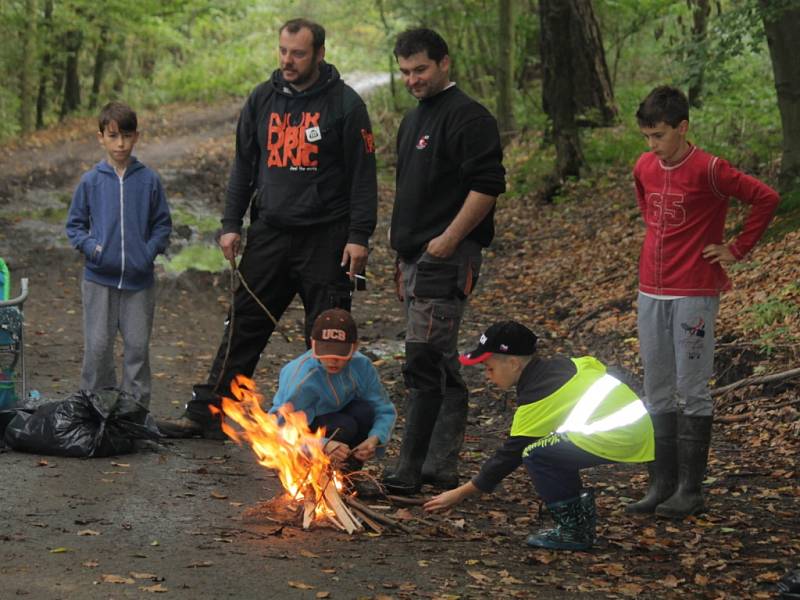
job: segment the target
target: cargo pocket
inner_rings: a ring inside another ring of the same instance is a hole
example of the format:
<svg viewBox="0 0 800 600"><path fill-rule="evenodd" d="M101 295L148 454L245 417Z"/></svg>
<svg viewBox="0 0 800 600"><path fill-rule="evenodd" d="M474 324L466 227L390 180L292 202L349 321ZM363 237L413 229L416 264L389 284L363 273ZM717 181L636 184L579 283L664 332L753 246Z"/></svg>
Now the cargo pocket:
<svg viewBox="0 0 800 600"><path fill-rule="evenodd" d="M416 280L414 286L414 298L453 298L459 290L457 286L459 270L458 265L449 263L431 262L417 262Z"/></svg>

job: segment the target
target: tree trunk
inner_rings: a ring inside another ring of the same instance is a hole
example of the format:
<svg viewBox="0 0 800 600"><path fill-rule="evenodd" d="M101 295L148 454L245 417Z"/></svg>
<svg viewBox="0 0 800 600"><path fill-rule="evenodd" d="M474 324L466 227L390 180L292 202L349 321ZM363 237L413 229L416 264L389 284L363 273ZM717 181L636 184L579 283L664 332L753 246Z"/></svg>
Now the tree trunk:
<svg viewBox="0 0 800 600"><path fill-rule="evenodd" d="M42 47L44 48L40 70L39 86L36 105L36 129L42 129L44 125L45 114L47 109L47 83L51 75L52 53L51 54L53 0L45 0L44 9L43 24Z"/></svg>
<svg viewBox="0 0 800 600"><path fill-rule="evenodd" d="M69 114L75 111L80 105L80 83L78 70L79 64L79 54L83 40L83 33L79 30L71 30L66 32L65 37L65 46L67 57L64 74L64 93L60 115L60 120L62 120Z"/></svg>
<svg viewBox="0 0 800 600"><path fill-rule="evenodd" d="M761 0L762 13L773 69L779 110L781 117L783 140L781 169L779 182L782 191L787 192L792 189L800 189L800 61L797 56L800 52L800 7L775 7L775 0Z"/></svg>
<svg viewBox="0 0 800 600"><path fill-rule="evenodd" d="M93 80L89 104L89 108L94 108L98 105L98 100L106 63L108 59L108 45L110 37L108 27L104 25L101 28L97 48L95 54L95 60L93 74Z"/></svg>
<svg viewBox="0 0 800 600"><path fill-rule="evenodd" d="M19 74L20 96L20 106L19 117L20 129L23 134L30 132L34 128L35 82L37 78L36 60L37 54L37 42L36 38L37 24L37 0L26 0L25 5L26 21L22 39L23 45Z"/></svg>
<svg viewBox="0 0 800 600"><path fill-rule="evenodd" d="M569 5L570 19L569 40L571 48L571 65L569 70L561 72L560 75L569 74L573 81L576 109L580 115L581 124L592 126L608 126L615 121L617 114L611 81L605 55L600 29L590 0L562 0L562 4Z"/></svg>
<svg viewBox="0 0 800 600"><path fill-rule="evenodd" d="M514 51L513 18L512 4L511 0L499 0L499 54L497 82L497 116L501 137L504 143L510 139L515 129L512 100L514 76Z"/></svg>
<svg viewBox="0 0 800 600"><path fill-rule="evenodd" d="M553 135L557 152L556 170L555 175L559 183L569 176L579 176L583 158L577 124L575 118L577 110L575 99L574 78L570 76L573 65L571 28L573 20L570 4L562 0L540 0L539 4L541 45L540 50L543 67L543 108L552 121Z"/></svg>
<svg viewBox="0 0 800 600"><path fill-rule="evenodd" d="M691 106L698 108L702 105L701 96L704 78L704 70L707 59L706 43L708 19L710 15L711 9L709 0L689 0L692 6L693 24L691 32L692 38L690 49L690 55L687 61L691 69L688 99Z"/></svg>

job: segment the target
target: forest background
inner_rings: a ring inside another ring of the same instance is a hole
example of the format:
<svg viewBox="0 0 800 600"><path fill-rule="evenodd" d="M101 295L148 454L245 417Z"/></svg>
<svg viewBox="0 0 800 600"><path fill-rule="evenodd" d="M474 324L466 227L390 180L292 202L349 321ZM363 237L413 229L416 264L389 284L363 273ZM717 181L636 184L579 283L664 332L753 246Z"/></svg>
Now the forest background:
<svg viewBox="0 0 800 600"><path fill-rule="evenodd" d="M365 94L376 135L380 172L379 225L371 243L368 290L353 303L362 338L402 416L402 312L392 293L393 257L385 237L393 194L394 138L401 116L414 102L401 86L391 51L396 33L419 23L439 29L450 43L456 82L497 114L504 138L509 190L499 199L496 239L486 253L480 281L462 327L463 348L491 321L515 317L536 329L544 352L589 353L641 376L636 335L636 263L643 230L629 172L645 145L633 116L640 99L656 84L679 84L692 98L690 140L781 190L779 214L751 256L729 269L734 284L720 310L714 390L717 420L707 485L709 513L679 525L631 521L623 505L642 494L644 469L600 469L586 476L600 494L600 552L567 556L519 550L527 530L535 525L536 501L524 472L510 477L505 491L441 517L400 510L393 514L413 524L417 537L353 541L285 528L243 528L239 507L271 496L275 481L261 475L248 453L198 440L113 463L113 472L78 461L37 461L21 453L0 453L8 485L0 489L0 543L10 552L1 572L9 587L39 597L109 597L93 571L99 562L104 574L148 571L164 576L173 597L196 597L196 588L255 598L264 566L290 580L274 592L283 599L288 588L304 598L298 580L351 597L385 597L373 587L376 576L398 597L517 597L568 598L586 591L596 597L772 598L776 582L799 563L797 459L800 442L800 260L800 35L800 0L387 0L315 1L0 0L0 253L16 277L30 277L32 294L25 305L30 384L47 399L74 392L80 370L80 260L65 242L63 224L76 180L101 154L94 137L97 110L110 99L122 99L137 108L145 130L136 152L163 177L176 223L171 248L158 264L182 275L161 277L154 339L154 414L178 416L192 384L204 379L230 298L224 261L214 243L232 152L236 113L245 95L277 66L276 31L287 18L303 15L319 20L328 29L327 56L350 82L372 78L386 82ZM472 393L463 474L474 473L508 430L514 398L484 384L480 369L464 369ZM274 335L254 378L269 396L282 363L302 349L302 310L295 305L280 322L291 341ZM733 201L726 235L735 235L747 208ZM80 533L93 521L101 535ZM388 454L395 454L402 418Z"/></svg>
<svg viewBox="0 0 800 600"><path fill-rule="evenodd" d="M632 116L639 100L657 83L681 85L692 96L692 141L750 172L769 178L780 173L785 211L799 205L794 180L800 172L800 70L795 59L799 45L791 32L800 30L800 4L795 0L482 0L354 0L348 3L303 1L111 0L100 5L86 0L3 0L0 4L0 33L4 41L0 54L0 141L63 122L74 115L94 114L100 104L117 97L142 110L179 102L214 102L230 96L242 97L272 71L275 31L288 16L311 16L328 28L327 56L344 74L387 72L393 76L389 87L370 98L370 106L383 149L390 149L397 118L412 102L397 83L392 47L394 35L408 26L423 24L440 30L449 41L455 61L454 78L498 115L506 139L515 143L509 153L510 198L538 192L551 200L564 180L633 162L643 146Z"/></svg>

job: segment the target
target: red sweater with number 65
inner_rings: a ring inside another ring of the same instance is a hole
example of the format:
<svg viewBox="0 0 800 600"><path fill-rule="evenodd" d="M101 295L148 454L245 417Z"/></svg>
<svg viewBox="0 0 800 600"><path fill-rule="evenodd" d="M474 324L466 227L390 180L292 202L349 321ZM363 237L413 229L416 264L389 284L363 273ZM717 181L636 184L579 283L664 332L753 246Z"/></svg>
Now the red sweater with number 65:
<svg viewBox="0 0 800 600"><path fill-rule="evenodd" d="M741 232L728 247L737 260L743 258L759 240L779 203L778 193L762 182L735 169L726 161L692 146L689 152L679 164L666 166L651 152L644 153L638 160L633 171L638 201L646 227L639 265L640 291L656 295L713 296L731 287L728 278L720 263L712 264L701 255L708 244L722 244L729 196L752 205Z"/></svg>

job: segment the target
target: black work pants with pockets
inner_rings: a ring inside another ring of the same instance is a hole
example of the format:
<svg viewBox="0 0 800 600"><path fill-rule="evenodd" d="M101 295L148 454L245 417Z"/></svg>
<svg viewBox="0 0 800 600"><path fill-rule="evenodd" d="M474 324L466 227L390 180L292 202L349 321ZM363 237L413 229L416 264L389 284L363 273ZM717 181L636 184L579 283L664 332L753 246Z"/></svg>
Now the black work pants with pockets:
<svg viewBox="0 0 800 600"><path fill-rule="evenodd" d="M312 324L318 314L330 308L351 309L351 281L341 265L341 257L348 238L349 222L345 219L339 221L295 229L277 229L260 220L254 222L249 228L245 247L239 266L240 273L252 291L276 319L280 319L297 293L301 297L305 311L305 339L308 348ZM215 386L219 380L217 392L224 395L229 393L230 382L237 373L252 377L259 358L276 326L243 285L239 285L234 297L232 334L229 316L221 343L209 374L208 383ZM232 335L230 351L226 363L225 356L228 335Z"/></svg>

